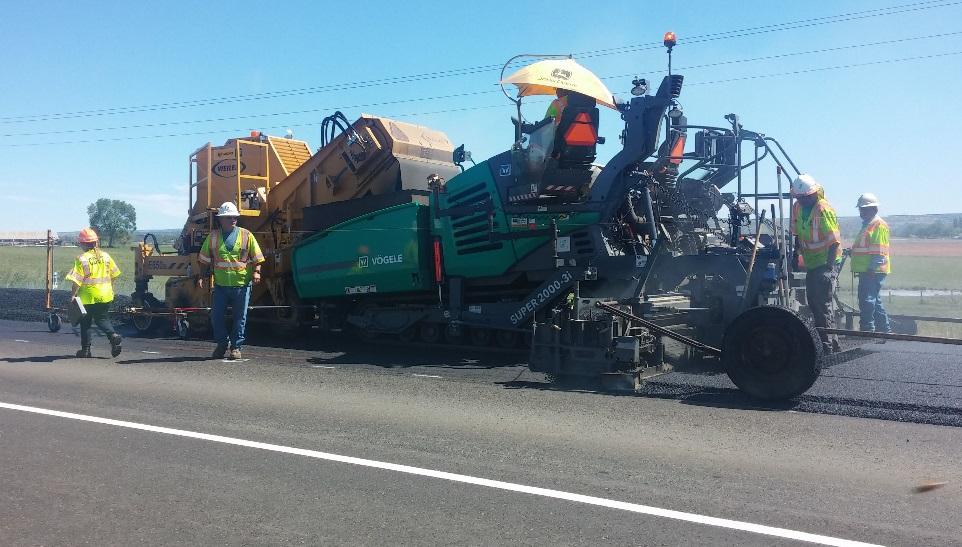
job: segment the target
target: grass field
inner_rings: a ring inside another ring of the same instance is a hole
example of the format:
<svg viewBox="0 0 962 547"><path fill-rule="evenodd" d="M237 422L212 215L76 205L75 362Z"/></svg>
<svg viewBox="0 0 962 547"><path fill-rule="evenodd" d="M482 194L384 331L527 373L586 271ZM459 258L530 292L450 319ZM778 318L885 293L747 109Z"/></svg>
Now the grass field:
<svg viewBox="0 0 962 547"><path fill-rule="evenodd" d="M962 240L895 240L892 245L893 253L893 271L886 283L886 288L907 290L930 289L960 290L960 295L943 297L895 296L885 299L890 314L925 315L941 317L962 317ZM0 288L44 288L45 270L45 247L0 247ZM124 274L114 288L117 293L129 295L133 290L133 252L128 247L108 250ZM60 288L70 288L64 277L72 266L75 255L80 251L76 248L64 247L54 249L54 270L60 274ZM962 337L962 325L950 325L928 323L920 325L920 331L928 335ZM854 306L856 300L852 290L852 278L847 265L841 276L840 297ZM164 278L151 280L151 292L163 299Z"/></svg>
<svg viewBox="0 0 962 547"><path fill-rule="evenodd" d="M886 280L885 288L914 290L923 289L939 289L962 290L962 240L892 240L892 272ZM841 276L841 284L844 289L851 283L851 274L848 262Z"/></svg>
<svg viewBox="0 0 962 547"><path fill-rule="evenodd" d="M41 289L45 288L46 253L45 247L0 247L0 288L26 288ZM116 261L122 272L120 279L114 284L115 293L128 295L134 291L134 251L120 247L106 250ZM59 274L59 289L69 289L69 282L65 280L66 274L72 269L75 257L81 252L76 247L59 247L54 249L54 271ZM162 299L164 279L151 280L150 291Z"/></svg>

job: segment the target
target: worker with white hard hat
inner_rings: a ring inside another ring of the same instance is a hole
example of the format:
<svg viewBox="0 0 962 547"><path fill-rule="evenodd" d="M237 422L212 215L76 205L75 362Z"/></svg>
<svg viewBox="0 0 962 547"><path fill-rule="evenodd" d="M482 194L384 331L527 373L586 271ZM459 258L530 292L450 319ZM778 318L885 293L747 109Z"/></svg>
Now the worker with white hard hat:
<svg viewBox="0 0 962 547"><path fill-rule="evenodd" d="M873 193L864 193L858 199L857 204L862 222L862 227L850 251L852 272L859 277L858 295L860 314L860 329L864 331L890 332L890 321L884 308L880 294L884 282L891 269L889 245L890 232L888 224L878 215L879 201Z"/></svg>
<svg viewBox="0 0 962 547"><path fill-rule="evenodd" d="M795 199L792 230L795 237L795 246L801 256L806 272L806 298L816 327L826 329L835 328L834 302L841 256L841 243L840 230L836 213L824 196L824 190L811 175L801 174L792 182L791 191ZM827 335L823 330L818 330L825 350L830 353L840 350L837 335Z"/></svg>
<svg viewBox="0 0 962 547"><path fill-rule="evenodd" d="M91 328L95 324L107 335L111 348L111 355L116 358L122 351L122 337L114 331L108 314L111 303L114 299L112 282L122 274L113 258L99 247L99 236L93 228L84 228L78 235L78 244L83 252L75 260L73 268L65 278L73 283L71 298L79 298L85 312L80 321L81 349L75 354L79 358L91 358Z"/></svg>
<svg viewBox="0 0 962 547"><path fill-rule="evenodd" d="M246 321L252 283L261 282L261 266L266 260L253 234L236 224L240 213L233 202L224 202L216 213L220 228L211 231L203 243L198 259L209 268L205 274L197 279L198 287L203 288L203 280L213 275L214 282L211 311L211 320L214 339L217 344L212 356L216 359L224 358L229 349L229 359L241 359L241 349L245 340ZM229 305L232 309L233 325L229 334L225 325L226 310Z"/></svg>

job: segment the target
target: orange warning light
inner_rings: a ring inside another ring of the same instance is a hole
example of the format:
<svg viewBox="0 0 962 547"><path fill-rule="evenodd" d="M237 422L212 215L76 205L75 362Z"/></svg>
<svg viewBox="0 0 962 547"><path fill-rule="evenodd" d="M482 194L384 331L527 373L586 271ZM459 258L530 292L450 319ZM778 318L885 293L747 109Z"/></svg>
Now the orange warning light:
<svg viewBox="0 0 962 547"><path fill-rule="evenodd" d="M665 47L671 48L676 45L677 41L676 35L673 31L669 31L664 34L663 42Z"/></svg>

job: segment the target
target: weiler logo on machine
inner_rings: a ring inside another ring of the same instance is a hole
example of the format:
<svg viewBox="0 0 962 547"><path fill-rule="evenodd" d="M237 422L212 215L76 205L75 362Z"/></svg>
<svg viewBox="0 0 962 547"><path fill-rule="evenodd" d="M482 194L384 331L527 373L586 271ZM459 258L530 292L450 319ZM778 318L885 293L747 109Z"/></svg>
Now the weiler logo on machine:
<svg viewBox="0 0 962 547"><path fill-rule="evenodd" d="M372 257L366 256L360 256L358 259L358 268L366 268L370 265L400 264L404 262L402 254L397 254L395 255L377 255Z"/></svg>
<svg viewBox="0 0 962 547"><path fill-rule="evenodd" d="M211 170L213 174L222 177L230 177L235 176L237 167L236 161L232 158L220 160L213 164ZM246 169L244 162L240 162L242 174Z"/></svg>

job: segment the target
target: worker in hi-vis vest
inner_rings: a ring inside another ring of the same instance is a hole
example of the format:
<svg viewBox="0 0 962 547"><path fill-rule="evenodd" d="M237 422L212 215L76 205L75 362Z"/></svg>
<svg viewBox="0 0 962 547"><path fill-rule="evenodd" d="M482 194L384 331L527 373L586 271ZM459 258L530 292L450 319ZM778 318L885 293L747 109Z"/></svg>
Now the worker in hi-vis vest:
<svg viewBox="0 0 962 547"><path fill-rule="evenodd" d="M831 353L840 350L838 337L820 330L835 328L834 302L841 256L841 237L836 213L824 196L824 191L814 178L806 174L801 174L792 182L791 191L796 200L793 209L793 223L792 230L795 237L795 247L801 255L806 271L806 299L825 351Z"/></svg>
<svg viewBox="0 0 962 547"><path fill-rule="evenodd" d="M880 295L882 286L886 277L891 271L889 244L889 225L878 215L879 201L875 194L865 193L858 198L857 205L863 225L850 251L852 272L859 277L858 295L860 314L860 329L864 331L891 332L891 326Z"/></svg>
<svg viewBox="0 0 962 547"><path fill-rule="evenodd" d="M211 320L214 339L217 344L212 356L216 359L224 358L229 349L229 359L241 359L241 349L245 340L246 322L252 284L261 282L261 265L266 261L254 236L249 230L236 226L240 213L233 202L224 202L216 213L220 228L213 230L204 241L198 257L200 262L208 266L206 273L197 279L198 287L203 287L203 280L213 275L214 281L212 299ZM229 333L225 324L227 306L232 308L233 325Z"/></svg>
<svg viewBox="0 0 962 547"><path fill-rule="evenodd" d="M91 228L85 228L79 232L78 243L83 253L76 258L73 269L67 274L66 279L72 282L72 298L79 298L84 307L85 314L80 321L81 348L75 355L80 358L91 358L91 330L93 323L107 335L113 357L120 355L122 348L122 337L114 331L108 314L114 295L112 282L122 274L111 256L99 248L99 235Z"/></svg>
<svg viewBox="0 0 962 547"><path fill-rule="evenodd" d="M546 111L545 118L554 118L555 125L560 124L561 116L568 103L568 96L570 91L565 89L557 88L556 91L556 97L550 104Z"/></svg>

